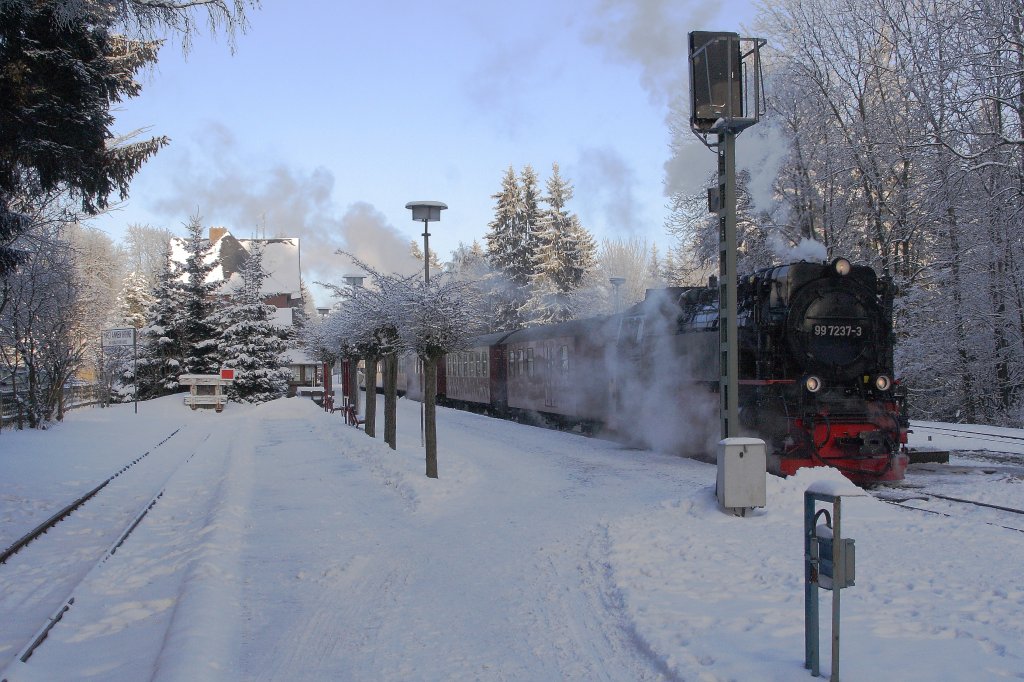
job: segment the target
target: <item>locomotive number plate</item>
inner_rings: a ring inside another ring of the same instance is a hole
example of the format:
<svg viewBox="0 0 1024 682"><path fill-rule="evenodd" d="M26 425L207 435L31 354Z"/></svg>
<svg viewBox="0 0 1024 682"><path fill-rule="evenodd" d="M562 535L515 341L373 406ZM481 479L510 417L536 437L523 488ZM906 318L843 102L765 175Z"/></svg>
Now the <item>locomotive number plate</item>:
<svg viewBox="0 0 1024 682"><path fill-rule="evenodd" d="M863 333L862 327L858 325L814 325L813 332L815 336L836 337L861 337Z"/></svg>

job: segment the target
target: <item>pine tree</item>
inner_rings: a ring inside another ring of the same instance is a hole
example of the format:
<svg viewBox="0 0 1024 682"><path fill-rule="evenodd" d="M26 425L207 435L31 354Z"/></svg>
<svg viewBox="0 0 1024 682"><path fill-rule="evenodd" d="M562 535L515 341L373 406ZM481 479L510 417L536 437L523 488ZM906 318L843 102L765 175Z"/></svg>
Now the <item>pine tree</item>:
<svg viewBox="0 0 1024 682"><path fill-rule="evenodd" d="M524 222L524 194L513 167L509 166L503 178L501 191L493 196L496 201L495 218L489 225L490 229L486 236L487 258L494 270L491 295L495 312L494 330L506 330L521 327L523 323L521 310L527 299L529 276L532 270L531 236Z"/></svg>
<svg viewBox="0 0 1024 682"><path fill-rule="evenodd" d="M132 272L124 278L117 303L118 315L122 322L137 329L141 329L146 323L148 311L156 300L148 285L147 278L144 274L136 270Z"/></svg>
<svg viewBox="0 0 1024 682"><path fill-rule="evenodd" d="M116 143L110 128L114 121L110 111L112 104L137 95L142 89L134 74L156 61L160 40L133 40L117 33L119 18L107 3L78 3L74 17L66 15L55 2L0 2L0 159L0 275L17 261L18 255L9 245L25 229L32 204L55 192L65 191L79 201L84 212L92 215L107 206L110 195L116 192L126 198L130 181L143 163L169 141L164 136L130 144Z"/></svg>
<svg viewBox="0 0 1024 682"><path fill-rule="evenodd" d="M219 368L217 331L214 326L211 316L214 310L213 296L221 283L208 281L208 276L218 264L218 259L212 255L212 247L202 235L203 230L200 218L193 215L187 227L189 234L184 243L186 258L181 271L185 279L182 286L184 315L181 326L181 345L183 357L183 372L189 374L215 374Z"/></svg>
<svg viewBox="0 0 1024 682"><path fill-rule="evenodd" d="M487 257L493 267L501 273L511 273L515 270L517 254L520 243L518 219L522 202L522 192L513 167L509 166L503 178L501 191L491 197L496 200L494 220L489 224L489 231L486 236Z"/></svg>
<svg viewBox="0 0 1024 682"><path fill-rule="evenodd" d="M163 270L159 273L156 286L152 293L154 301L148 311L145 325L141 330L137 377L125 377L130 382L137 383L139 399L147 399L173 393L179 388L177 377L181 373L182 359L181 332L184 295L179 271L167 251Z"/></svg>
<svg viewBox="0 0 1024 682"><path fill-rule="evenodd" d="M234 382L228 389L229 398L241 402L260 403L282 397L287 393L289 373L283 358L285 347L283 332L271 322L275 308L261 301L262 284L266 276L262 263L262 247L254 241L250 253L240 272L242 283L214 318L220 332L217 349L224 366L236 369Z"/></svg>
<svg viewBox="0 0 1024 682"><path fill-rule="evenodd" d="M557 162L546 185L547 193L543 199L547 206L541 213L537 232L531 298L527 307L527 312L532 323L545 324L573 319L577 312L574 293L585 283L588 275L594 269L596 248L592 235L580 224L577 215L567 212L566 205L573 195L573 186L561 177Z"/></svg>
<svg viewBox="0 0 1024 682"><path fill-rule="evenodd" d="M524 243L518 255L517 270L529 281L535 273L535 254L537 249L539 234L543 230L542 221L543 213L539 205L541 200L538 185L538 178L532 166L526 165L520 173L520 185L522 189L522 204L520 210L519 221L524 238Z"/></svg>

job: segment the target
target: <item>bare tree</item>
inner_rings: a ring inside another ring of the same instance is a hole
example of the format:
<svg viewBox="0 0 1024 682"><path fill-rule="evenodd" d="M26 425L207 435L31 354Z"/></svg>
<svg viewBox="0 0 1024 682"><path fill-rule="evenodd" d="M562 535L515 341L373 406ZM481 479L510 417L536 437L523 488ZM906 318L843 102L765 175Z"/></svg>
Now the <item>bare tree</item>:
<svg viewBox="0 0 1024 682"><path fill-rule="evenodd" d="M85 353L87 329L83 324L84 314L79 295L80 285L70 242L66 236L68 212L65 198L53 194L44 211L34 208L28 228L14 243L22 255L18 265L0 278L0 360L11 377L18 407L17 427L43 428L50 419L62 420L64 412L64 387L75 371L81 367Z"/></svg>

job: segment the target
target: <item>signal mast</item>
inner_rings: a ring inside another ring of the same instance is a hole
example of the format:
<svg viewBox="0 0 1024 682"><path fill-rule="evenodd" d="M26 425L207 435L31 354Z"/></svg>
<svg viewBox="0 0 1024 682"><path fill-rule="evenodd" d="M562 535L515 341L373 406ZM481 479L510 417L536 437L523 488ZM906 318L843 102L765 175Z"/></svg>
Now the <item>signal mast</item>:
<svg viewBox="0 0 1024 682"><path fill-rule="evenodd" d="M709 212L719 214L719 268L720 414L722 439L738 436L737 249L736 210L736 174L735 145L738 134L758 122L764 113L763 77L761 73L760 50L768 41L760 38L741 38L736 32L689 32L690 91L691 97L691 129L706 146L718 154L718 185L708 190Z"/></svg>

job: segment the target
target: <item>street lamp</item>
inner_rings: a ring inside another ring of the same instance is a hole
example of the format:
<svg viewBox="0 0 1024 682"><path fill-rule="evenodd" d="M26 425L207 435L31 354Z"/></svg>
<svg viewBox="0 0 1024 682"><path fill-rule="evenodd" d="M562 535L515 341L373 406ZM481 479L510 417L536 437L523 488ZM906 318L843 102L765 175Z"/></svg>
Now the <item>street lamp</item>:
<svg viewBox="0 0 1024 682"><path fill-rule="evenodd" d="M430 258L428 222L440 221L440 211L449 208L443 202L431 201L417 201L407 203L406 208L412 210L412 219L422 221L424 225L424 269L425 283L429 283L429 266Z"/></svg>
<svg viewBox="0 0 1024 682"><path fill-rule="evenodd" d="M614 289L614 312L619 314L620 310L619 287L626 281L624 277L615 276L617 277L610 277L609 280Z"/></svg>

